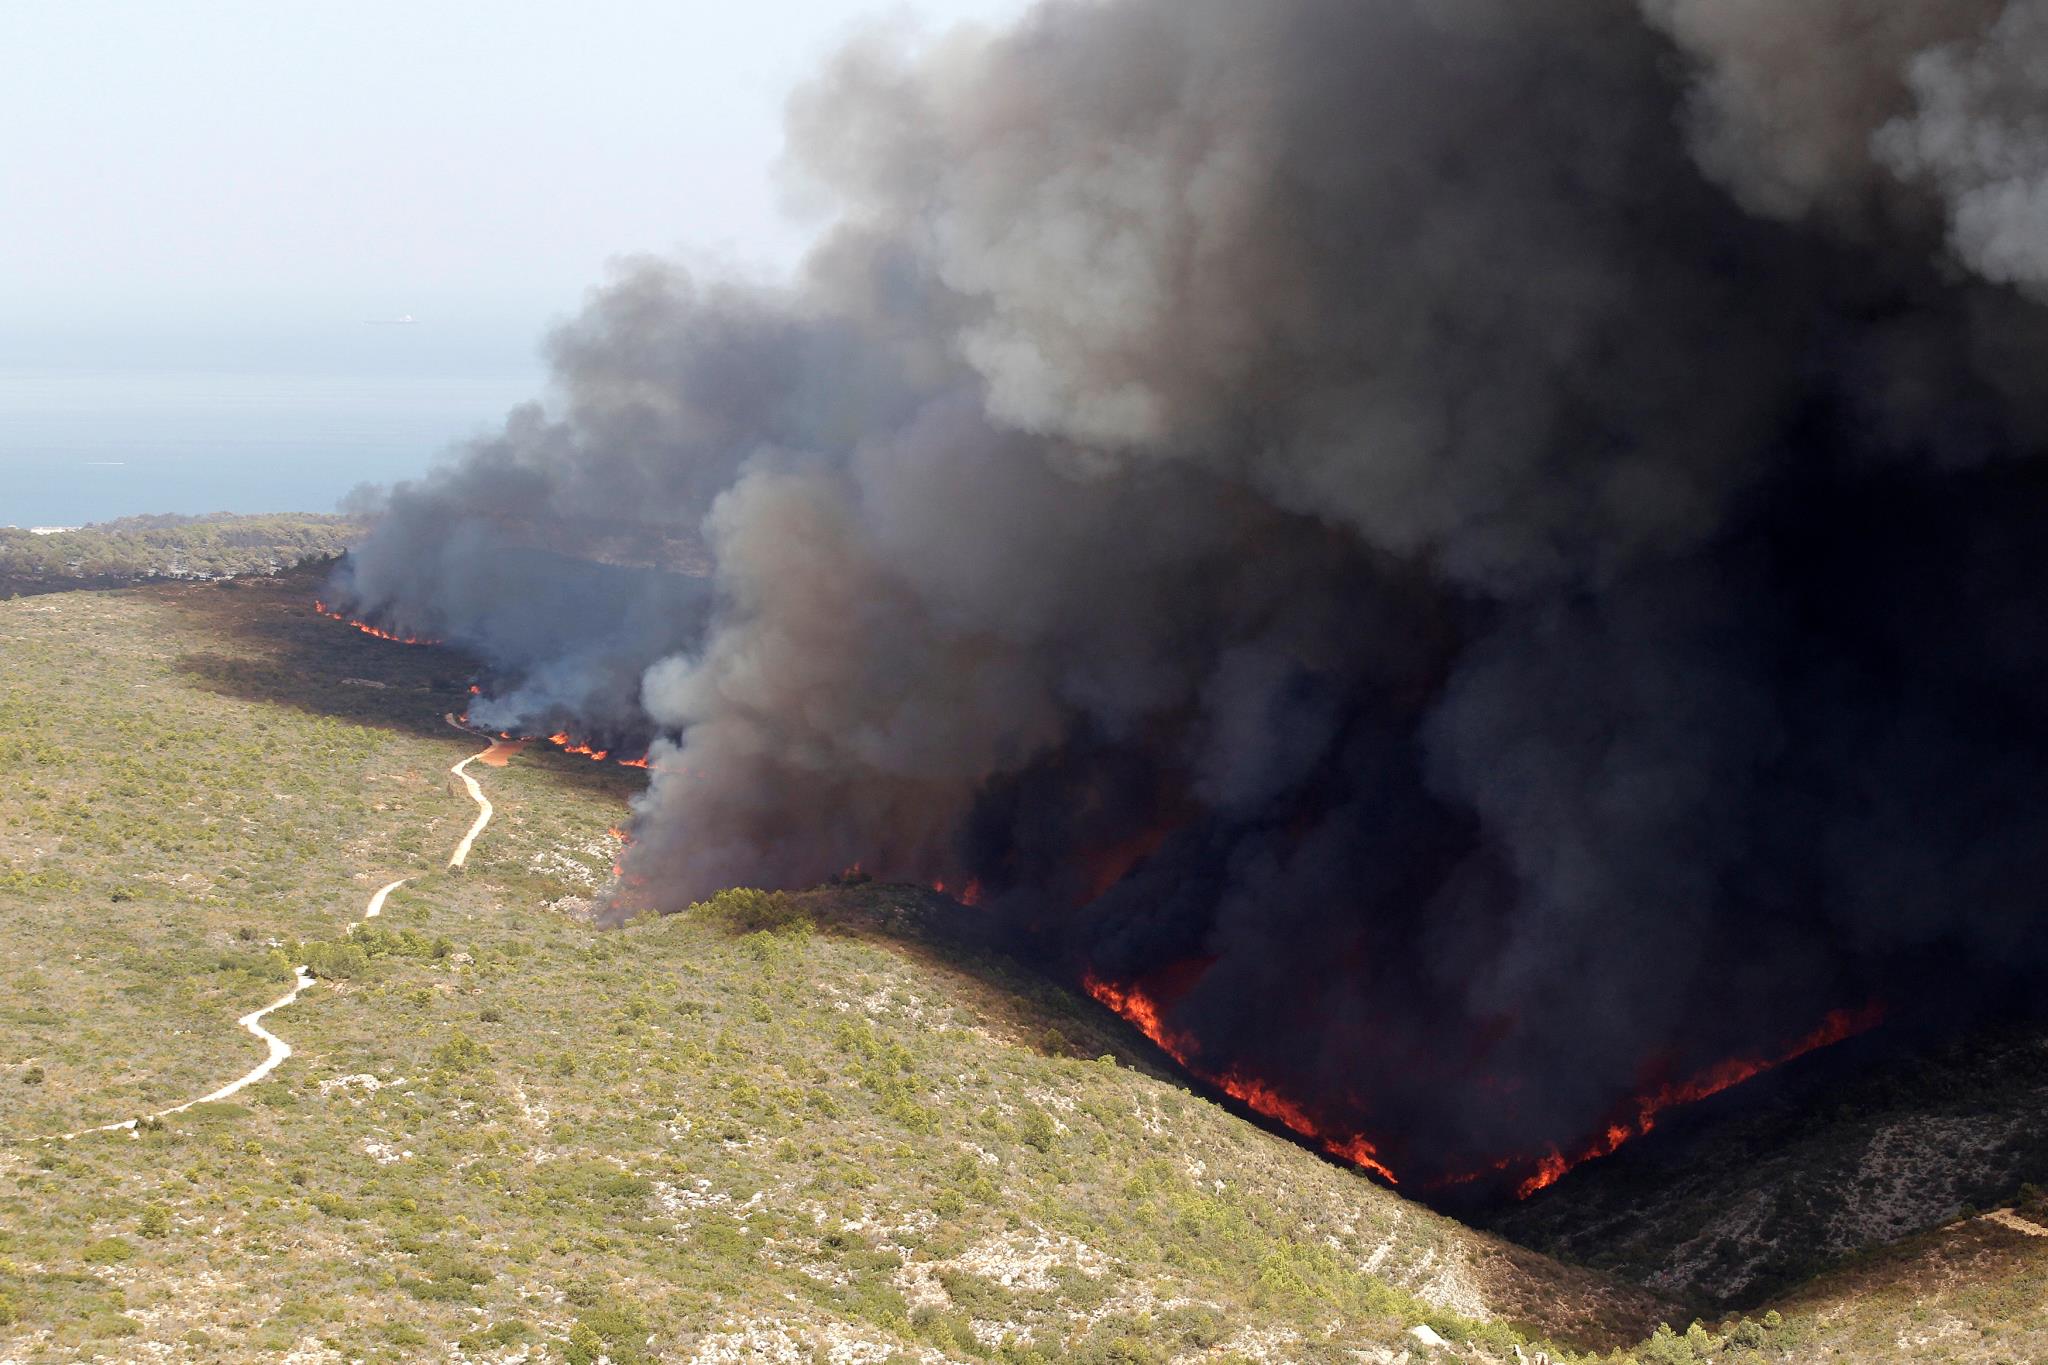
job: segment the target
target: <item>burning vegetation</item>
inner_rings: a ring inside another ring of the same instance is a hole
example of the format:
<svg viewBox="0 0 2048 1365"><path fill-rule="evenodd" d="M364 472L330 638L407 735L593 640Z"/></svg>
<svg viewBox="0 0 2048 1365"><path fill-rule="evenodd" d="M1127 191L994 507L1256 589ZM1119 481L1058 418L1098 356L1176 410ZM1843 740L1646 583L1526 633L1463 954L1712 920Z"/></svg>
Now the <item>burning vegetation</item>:
<svg viewBox="0 0 2048 1365"><path fill-rule="evenodd" d="M1038 8L1012 32L855 44L791 104L792 162L841 213L794 284L769 288L638 262L553 339L559 402L521 409L449 467L394 492L331 591L350 619L412 623L487 660L477 724L649 771L611 914L678 909L728 886L812 886L850 866L973 899L978 923L1127 1016L1192 1072L1320 1147L1418 1189L1493 1182L1528 1191L1657 1127L1670 1112L1871 1023L1866 1001L1946 1024L2031 1000L2048 948L2037 890L2048 870L2048 334L2048 27L2004 0L1938 0L1872 25L1861 0L1806 3L1109 0ZM626 544L692 548L657 564L620 567Z"/></svg>
<svg viewBox="0 0 2048 1365"><path fill-rule="evenodd" d="M362 633L378 639L411 646L437 645L444 642L409 632L395 632L372 625L366 621L354 618L331 608L323 600L315 599L313 606L317 613L330 619L341 622Z"/></svg>
<svg viewBox="0 0 2048 1365"><path fill-rule="evenodd" d="M618 757L612 749L595 747L589 743L576 740L566 732L558 731L545 737L546 741L567 754L585 757L595 762L604 762L610 760L620 766L645 770L651 767L651 755L643 754L637 757Z"/></svg>
<svg viewBox="0 0 2048 1365"><path fill-rule="evenodd" d="M615 756L611 749L597 747L574 738L565 730L542 736L518 734L509 730L495 732L496 738L506 744L505 753L516 753L519 745L541 739L567 754L585 757L597 762L612 761L621 766L648 771L651 765L651 754L631 758ZM413 646L436 646L445 641L404 631L389 630L331 609L323 600L315 599L313 606L316 613L377 639ZM481 684L470 683L467 689L474 705L485 697ZM472 722L468 710L455 719L467 728ZM495 747L483 761L491 763L498 751ZM500 757L493 766L501 766L503 761Z"/></svg>
<svg viewBox="0 0 2048 1365"><path fill-rule="evenodd" d="M1680 1082L1654 1082L1627 1100L1592 1139L1564 1150L1554 1144L1537 1153L1504 1156L1482 1169L1433 1173L1424 1194L1486 1182L1511 1191L1515 1199L1526 1199L1585 1162L1611 1155L1629 1140L1649 1134L1665 1112L1711 1098L1797 1058L1875 1028L1884 1018L1883 1005L1873 1004L1859 1010L1833 1010L1817 1028L1774 1055L1724 1060ZM1082 982L1087 994L1130 1023L1190 1074L1335 1158L1399 1185L1398 1175L1382 1161L1379 1148L1364 1135L1336 1130L1263 1080L1235 1073L1211 1071L1200 1062L1201 1044L1193 1035L1175 1030L1156 995L1136 985L1115 985L1089 973ZM1199 977L1206 964L1188 964L1172 975Z"/></svg>
<svg viewBox="0 0 2048 1365"><path fill-rule="evenodd" d="M1328 1133L1306 1111L1258 1079L1227 1072L1218 1074L1205 1071L1195 1060L1197 1045L1193 1038L1175 1033L1164 1024L1157 1002L1136 986L1117 986L1090 975L1083 978L1083 986L1089 995L1128 1021L1189 1072L1260 1115L1275 1122L1334 1157L1398 1185L1396 1174L1378 1160L1375 1147L1360 1135L1339 1136Z"/></svg>

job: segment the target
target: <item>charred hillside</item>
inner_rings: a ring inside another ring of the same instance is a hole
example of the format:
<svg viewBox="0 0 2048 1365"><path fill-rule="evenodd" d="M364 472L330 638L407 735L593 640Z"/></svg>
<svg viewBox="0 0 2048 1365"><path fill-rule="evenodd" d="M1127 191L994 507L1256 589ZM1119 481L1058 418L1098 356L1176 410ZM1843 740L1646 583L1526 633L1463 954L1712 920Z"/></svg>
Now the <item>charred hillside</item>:
<svg viewBox="0 0 2048 1365"><path fill-rule="evenodd" d="M1525 1202L1479 1213L1477 1221L1524 1245L1597 1267L1685 1300L1702 1312L1762 1306L1842 1263L1865 1264L1869 1254L1976 1211L2009 1205L2048 1179L2048 1027L2005 1019L1961 1037L1927 1037L1881 1050L1866 1042L1791 1068L1690 1112L1608 1161L1588 1166Z"/></svg>

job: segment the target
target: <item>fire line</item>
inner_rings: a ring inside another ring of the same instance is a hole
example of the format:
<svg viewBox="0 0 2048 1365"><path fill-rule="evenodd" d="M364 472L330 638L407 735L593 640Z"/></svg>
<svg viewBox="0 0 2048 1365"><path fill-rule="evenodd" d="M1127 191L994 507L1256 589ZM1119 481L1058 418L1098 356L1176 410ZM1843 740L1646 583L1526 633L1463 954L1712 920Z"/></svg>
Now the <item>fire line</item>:
<svg viewBox="0 0 2048 1365"><path fill-rule="evenodd" d="M375 638L405 645L430 646L442 644L442 640L410 634L393 633L333 610L321 600L315 599L313 604L315 612L329 619L344 623L356 630Z"/></svg>
<svg viewBox="0 0 2048 1365"><path fill-rule="evenodd" d="M1819 1026L1773 1057L1731 1059L1716 1064L1682 1082L1664 1084L1633 1099L1599 1135L1569 1156L1554 1146L1534 1161L1535 1169L1516 1186L1515 1197L1522 1200L1549 1186L1578 1165L1613 1154L1624 1143L1653 1131L1661 1113L1708 1099L1800 1057L1871 1030L1881 1023L1886 1011L1882 1003L1874 1002L1859 1009L1830 1011ZM1499 1170L1526 1163L1527 1158L1510 1159L1494 1169Z"/></svg>
<svg viewBox="0 0 2048 1365"><path fill-rule="evenodd" d="M1136 1027L1187 1071L1265 1117L1283 1125L1301 1137L1318 1144L1326 1153L1376 1174L1391 1184L1400 1183L1394 1172L1380 1160L1375 1146L1362 1135L1335 1136L1325 1133L1303 1109L1262 1081L1233 1072L1211 1073L1192 1063L1193 1040L1166 1027L1156 1001L1134 985L1114 985L1090 973L1082 979L1085 991Z"/></svg>
<svg viewBox="0 0 2048 1365"><path fill-rule="evenodd" d="M1883 1004L1874 1002L1859 1009L1830 1011L1819 1026L1779 1053L1764 1057L1731 1059L1714 1065L1681 1082L1664 1083L1629 1100L1598 1136L1568 1154L1554 1144L1540 1156L1510 1155L1490 1167L1438 1180L1430 1188L1446 1188L1526 1170L1512 1192L1521 1201L1549 1186L1580 1164L1610 1155L1624 1143L1653 1131L1661 1114L1715 1096L1793 1060L1877 1027L1885 1015ZM1362 1134L1330 1134L1298 1104L1263 1081L1235 1071L1212 1072L1194 1063L1196 1040L1166 1024L1159 1001L1135 984L1115 984L1088 972L1081 983L1089 995L1134 1026L1189 1073L1316 1145L1325 1153L1397 1184L1401 1183L1373 1142Z"/></svg>

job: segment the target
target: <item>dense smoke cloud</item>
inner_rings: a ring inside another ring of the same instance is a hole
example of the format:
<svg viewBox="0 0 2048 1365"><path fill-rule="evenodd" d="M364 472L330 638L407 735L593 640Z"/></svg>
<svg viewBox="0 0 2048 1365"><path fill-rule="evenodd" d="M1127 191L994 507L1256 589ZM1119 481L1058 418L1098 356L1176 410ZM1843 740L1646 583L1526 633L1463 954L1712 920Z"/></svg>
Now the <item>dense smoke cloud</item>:
<svg viewBox="0 0 2048 1365"><path fill-rule="evenodd" d="M1208 1070L1260 1075L1334 1128L1370 1132L1397 1169L1442 1173L1587 1132L1643 1083L1796 1038L1830 1008L1973 976L1983 993L2044 961L2035 891L2048 867L2048 576L2040 366L2048 354L2048 6L1743 0L1117 0L1044 4L1010 33L864 39L792 101L791 158L840 214L793 287L708 283L656 261L630 264L553 343L558 394L391 502L343 585L352 609L473 645L500 671L483 720L661 739L627 874L662 909L730 884L808 885L846 868L982 890L981 915L1063 970L1153 985Z"/></svg>

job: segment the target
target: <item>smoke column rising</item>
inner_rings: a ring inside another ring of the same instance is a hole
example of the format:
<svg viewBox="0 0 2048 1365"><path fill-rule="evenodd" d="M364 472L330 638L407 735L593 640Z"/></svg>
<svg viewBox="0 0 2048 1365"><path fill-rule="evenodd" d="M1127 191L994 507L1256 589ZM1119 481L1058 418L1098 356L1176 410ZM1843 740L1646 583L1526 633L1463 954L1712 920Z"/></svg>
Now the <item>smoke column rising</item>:
<svg viewBox="0 0 2048 1365"><path fill-rule="evenodd" d="M1872 1000L1991 998L2048 962L2038 891L2048 873L2048 478L2041 465L2048 316L2048 6L2016 0L1512 0L1054 0L1005 34L869 35L791 100L791 166L838 214L795 286L771 289L636 261L551 342L558 392L420 483L399 486L338 587L349 611L473 646L508 680L475 713L492 725L659 739L626 870L666 910L726 885L809 886L854 863L885 877L983 887L982 916L1065 972L1151 983L1207 1072L1254 1074L1333 1127L1369 1133L1396 1170L1444 1175L1592 1132L1633 1092L1806 1035L1829 1010Z"/></svg>

